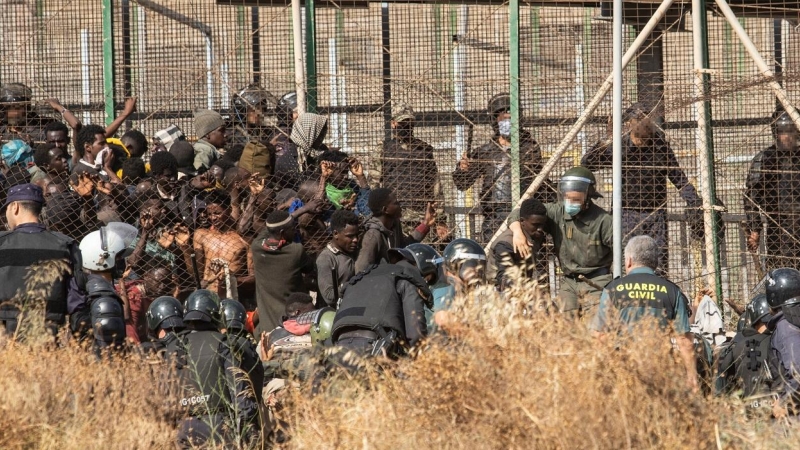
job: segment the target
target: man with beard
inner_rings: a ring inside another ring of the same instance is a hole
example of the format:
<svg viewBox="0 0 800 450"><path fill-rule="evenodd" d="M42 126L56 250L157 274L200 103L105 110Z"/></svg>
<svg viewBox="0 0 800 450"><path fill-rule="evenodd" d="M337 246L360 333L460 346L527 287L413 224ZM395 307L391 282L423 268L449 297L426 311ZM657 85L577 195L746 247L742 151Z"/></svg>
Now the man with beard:
<svg viewBox="0 0 800 450"><path fill-rule="evenodd" d="M787 112L780 112L773 125L774 144L755 155L748 173L744 198L744 207L747 217L746 223L747 243L750 251L757 251L763 231L768 256L766 264L768 270L780 267L800 268L800 237L800 169L800 154L798 154L798 130ZM761 228L766 224L766 229Z"/></svg>

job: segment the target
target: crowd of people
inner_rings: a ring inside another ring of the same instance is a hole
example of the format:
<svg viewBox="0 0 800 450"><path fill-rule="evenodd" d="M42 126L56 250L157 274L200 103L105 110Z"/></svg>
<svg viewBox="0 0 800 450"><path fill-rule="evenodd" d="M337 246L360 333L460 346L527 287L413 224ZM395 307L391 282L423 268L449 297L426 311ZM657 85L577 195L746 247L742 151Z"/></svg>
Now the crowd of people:
<svg viewBox="0 0 800 450"><path fill-rule="evenodd" d="M475 240L453 237L437 206L443 195L432 146L414 136L414 110L406 104L392 105L393 138L383 145L380 176L369 180L360 159L326 145L327 117L298 111L294 92L277 98L255 85L238 92L230 118L209 109L193 113L194 143L175 124L157 132L149 139L134 128L115 139L116 131L135 110L136 99L128 99L121 115L107 127L82 123L54 98L44 102L64 119L48 119L34 111L30 88L14 82L0 87L0 142L2 146L2 214L6 231L0 234L0 325L12 336L32 306L42 306L46 332L57 338L66 326L74 338L87 343L99 358L110 352L135 351L164 360L177 391L177 442L182 448L230 439L249 441L265 436L278 437L275 414L288 379L305 379L316 384L339 371L358 372L363 358L401 358L433 332L446 334L457 321L449 307L457 296L471 296L477 286L493 285L500 294L523 282L536 283L544 273L545 252L552 251L560 265L559 293L547 312L586 322L597 335L616 331L616 320L631 326L649 316L670 331L686 367L688 389L699 390L697 346L709 367L713 364L712 345L720 356L716 391L725 393L743 385L747 395L778 392L774 415L795 417L792 401L800 383L794 349L800 335L800 271L770 265L765 298L755 298L742 313L741 331L730 343L717 339L724 329L721 320L705 337L689 322L695 310L715 307L712 302L690 302L678 286L665 279L667 257L666 180L671 181L686 202L690 218L697 219L702 203L650 113L638 103L626 111L623 199L626 277L612 280L612 218L595 200L601 196L592 170L611 163L610 145L601 141L575 166L512 211L510 97L496 94L488 103L493 135L486 144L466 153L451 175L456 189L467 190L478 182L484 243L504 221L510 226L487 251ZM785 162L775 153L797 147L797 131L781 114L776 121L776 145L759 154L751 169L747 197L751 248L759 247L759 217L790 217L785 204L758 201L771 189L790 199L794 191L784 193L784 175L768 169ZM540 147L528 131L521 132L521 190L525 191L542 167ZM54 271L50 289L32 299L25 274L48 261L66 261L68 268ZM767 239L767 249L777 257L794 250ZM319 357L320 346L339 349ZM753 355L754 339L763 351ZM794 227L785 219L779 228Z"/></svg>

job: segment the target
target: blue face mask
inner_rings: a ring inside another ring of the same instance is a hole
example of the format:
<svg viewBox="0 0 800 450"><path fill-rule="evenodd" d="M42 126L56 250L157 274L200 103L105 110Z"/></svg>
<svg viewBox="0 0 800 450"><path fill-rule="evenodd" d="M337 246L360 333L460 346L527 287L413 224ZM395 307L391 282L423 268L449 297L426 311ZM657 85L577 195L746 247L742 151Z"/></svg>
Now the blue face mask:
<svg viewBox="0 0 800 450"><path fill-rule="evenodd" d="M580 204L576 204L572 203L569 201L565 200L564 203L565 212L571 216L574 216L581 212L582 207Z"/></svg>

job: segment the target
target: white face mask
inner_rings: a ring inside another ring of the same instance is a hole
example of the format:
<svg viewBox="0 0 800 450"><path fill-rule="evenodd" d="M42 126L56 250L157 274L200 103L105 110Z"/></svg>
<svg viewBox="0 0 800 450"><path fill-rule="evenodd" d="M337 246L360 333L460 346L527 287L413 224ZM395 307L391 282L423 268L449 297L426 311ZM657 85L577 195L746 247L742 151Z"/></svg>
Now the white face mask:
<svg viewBox="0 0 800 450"><path fill-rule="evenodd" d="M499 135L505 138L509 138L511 133L511 120L509 119L505 119L498 122Z"/></svg>

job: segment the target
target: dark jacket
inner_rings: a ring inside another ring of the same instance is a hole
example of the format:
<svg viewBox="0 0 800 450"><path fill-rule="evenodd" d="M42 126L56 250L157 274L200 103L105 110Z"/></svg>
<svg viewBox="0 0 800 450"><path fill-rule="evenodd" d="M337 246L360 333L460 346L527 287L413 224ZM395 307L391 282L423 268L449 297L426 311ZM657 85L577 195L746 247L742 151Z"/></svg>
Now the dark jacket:
<svg viewBox="0 0 800 450"><path fill-rule="evenodd" d="M338 299L334 294L335 290L340 296L344 285L355 273L355 261L353 256L346 254L329 243L320 253L316 260L317 274L317 285L322 298L328 306L336 307ZM334 269L338 279L333 279Z"/></svg>
<svg viewBox="0 0 800 450"><path fill-rule="evenodd" d="M644 212L665 208L667 199L667 187L665 182L667 178L679 191L681 196L690 207L696 207L702 204L695 188L689 181L685 173L681 168L675 155L669 144L663 136L656 137L649 146L639 147L635 146L627 134L623 139L623 167L622 208L633 209ZM580 164L594 171L604 167L611 167L613 149L609 142L597 142L582 159Z"/></svg>
<svg viewBox="0 0 800 450"><path fill-rule="evenodd" d="M771 342L771 350L772 366L777 372L772 375L780 384L778 388L781 401L785 403L792 399L797 400L800 393L800 379L795 375L800 372L800 329L789 322L781 311L770 320L768 328L773 331Z"/></svg>
<svg viewBox="0 0 800 450"><path fill-rule="evenodd" d="M797 218L800 213L800 158L796 152L790 155L781 152L773 145L755 155L751 163L747 177L745 194L743 199L748 231L762 231L762 214L770 215L770 219L766 221L768 227L784 228L790 233L797 233L800 229ZM792 237L784 236L783 241L788 242L793 242Z"/></svg>
<svg viewBox="0 0 800 450"><path fill-rule="evenodd" d="M501 212L511 212L511 179L510 154L502 149L500 145L494 138L490 141L467 155L470 162L469 170L462 170L458 164L452 175L454 184L458 190L465 191L471 187L477 179L482 177L480 196L481 207L484 213ZM520 159L520 193L525 192L542 168L542 159L539 145L526 130L521 130ZM543 202L555 201L555 191L548 180L541 186L534 197Z"/></svg>
<svg viewBox="0 0 800 450"><path fill-rule="evenodd" d="M408 141L401 141L396 138L384 143L381 161L382 187L391 189L408 208L418 211L424 211L427 203L436 201L436 186L438 182L438 171L434 156L434 148L427 143L414 137Z"/></svg>
<svg viewBox="0 0 800 450"><path fill-rule="evenodd" d="M514 251L512 230L506 229L498 238L492 248L492 257L494 266L496 270L496 277L495 281L498 288L502 290L507 286L512 284L512 280L508 277L508 269L515 267L522 271L522 276L530 279L536 277L536 269L535 258L540 249L537 246L531 249L531 254L528 258L524 259L518 253Z"/></svg>
<svg viewBox="0 0 800 450"><path fill-rule="evenodd" d="M259 335L263 331L270 331L281 325L281 319L285 312L286 300L292 292L308 292L306 277L313 274L315 269L314 262L304 251L302 244L292 243L276 242L270 238L268 230L264 230L260 235L255 238L251 246L256 282L256 297L260 321L255 335Z"/></svg>
<svg viewBox="0 0 800 450"><path fill-rule="evenodd" d="M406 247L408 244L420 242L425 236L429 230L423 223L419 226L409 235L405 235L402 230L402 225L399 221L395 221L393 229L388 230L378 218L372 217L364 223L365 232L362 238L359 253L355 263L355 269L356 273L360 272L372 265L384 262L388 262L388 250L392 248Z"/></svg>

